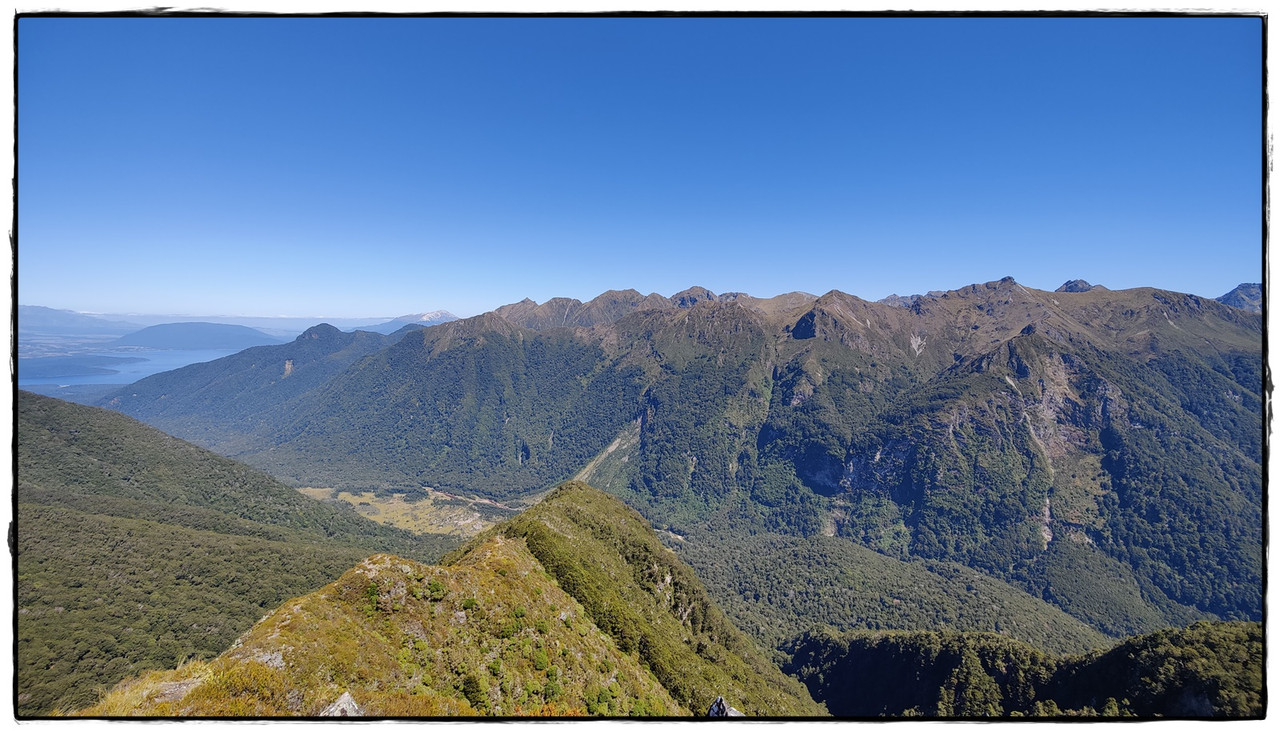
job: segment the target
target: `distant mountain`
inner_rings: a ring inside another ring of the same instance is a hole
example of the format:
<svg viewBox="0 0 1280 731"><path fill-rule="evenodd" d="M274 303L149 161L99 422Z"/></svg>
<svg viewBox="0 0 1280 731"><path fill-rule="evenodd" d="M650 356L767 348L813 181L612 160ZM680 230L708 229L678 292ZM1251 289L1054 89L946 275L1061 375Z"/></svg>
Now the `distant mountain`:
<svg viewBox="0 0 1280 731"><path fill-rule="evenodd" d="M375 324L359 326L351 329L363 330L385 334L390 334L410 325L429 326L460 319L451 313L444 310L437 310L432 312L404 315L385 322Z"/></svg>
<svg viewBox="0 0 1280 731"><path fill-rule="evenodd" d="M349 508L316 502L259 472L166 435L115 412L77 405L20 391L17 398L16 585L16 712L23 717L83 707L125 675L174 666L184 658L210 658L222 651L266 611L290 597L316 589L374 551L393 551L422 560L434 560L457 543L453 539L414 535L371 522Z"/></svg>
<svg viewBox="0 0 1280 731"><path fill-rule="evenodd" d="M917 295L901 296L892 294L877 301L877 303L898 307L909 307L921 298L924 295Z"/></svg>
<svg viewBox="0 0 1280 731"><path fill-rule="evenodd" d="M1055 290L1055 292L1062 293L1077 293L1090 291L1094 289L1100 289L1105 290L1106 288L1099 285L1093 285L1082 279L1077 279L1073 280L1069 280Z"/></svg>
<svg viewBox="0 0 1280 731"><path fill-rule="evenodd" d="M254 436L264 423L275 423L285 402L311 394L365 356L378 352L396 341L395 337L364 331L345 333L330 325L324 324L312 327L288 343L246 349L223 358L153 375L129 385L105 398L101 405L115 408L150 423L165 423L164 429L219 452L233 456L241 452L245 443L255 443L262 435ZM222 414L216 424L205 421L203 415L215 412ZM184 405L179 409L169 409L164 402L172 399Z"/></svg>
<svg viewBox="0 0 1280 731"><path fill-rule="evenodd" d="M107 319L91 315L39 306L18 305L18 331L20 335L30 333L42 333L64 335L107 335L128 333L138 329L138 325L129 322Z"/></svg>
<svg viewBox="0 0 1280 731"><path fill-rule="evenodd" d="M242 349L262 345L279 344L282 340L255 329L239 325L202 322L185 322L154 325L124 336L112 342L111 346L128 346L158 349L185 350L217 350Z"/></svg>
<svg viewBox="0 0 1280 731"><path fill-rule="evenodd" d="M366 715L370 716L541 715L661 716L704 715L718 695L748 715L823 715L802 686L765 661L747 639L724 619L690 570L665 550L641 517L615 499L581 484L566 484L524 514L481 535L435 567L383 554L367 558L329 586L281 605L214 661L193 663L121 685L85 715Z"/></svg>
<svg viewBox="0 0 1280 731"><path fill-rule="evenodd" d="M125 314L106 316L137 323L133 330L146 326L187 322L203 322L245 326L279 338L291 339L307 329L319 324L327 323L345 331L365 327L371 320L367 317L283 316L221 315L185 313L153 314L129 313Z"/></svg>
<svg viewBox="0 0 1280 731"><path fill-rule="evenodd" d="M898 307L838 292L759 299L692 288L671 299L622 290L591 299L517 303L480 316L406 333L327 369L303 388L280 376L282 361L225 360L140 381L115 394L110 405L294 481L369 489L428 487L502 501L530 501L559 481L575 476L621 497L664 531L707 546L689 557L704 572L721 569L733 546L756 552L762 574L795 564L795 577L814 577L778 595L745 581L709 582L725 603L734 591L741 616L778 622L770 640L807 629L806 608L854 607L844 599L812 596L827 570L812 568L844 554L816 542L805 565L792 562L796 546L767 537L841 539L903 564L980 572L1115 638L1205 619L1259 620L1262 608L1262 318L1189 294L1148 288L1059 293L1031 289L1007 279L913 297ZM859 618L866 628L950 627L969 590L953 578L896 598L900 603ZM964 617L967 626L1013 623L1014 612ZM1089 642L1075 630L1044 642ZM762 538L745 548L731 537L745 533ZM256 383L252 396L232 383Z"/></svg>
<svg viewBox="0 0 1280 731"><path fill-rule="evenodd" d="M1251 312L1260 313L1262 308L1263 296L1261 284L1257 283L1242 283L1230 292L1216 299L1226 305Z"/></svg>

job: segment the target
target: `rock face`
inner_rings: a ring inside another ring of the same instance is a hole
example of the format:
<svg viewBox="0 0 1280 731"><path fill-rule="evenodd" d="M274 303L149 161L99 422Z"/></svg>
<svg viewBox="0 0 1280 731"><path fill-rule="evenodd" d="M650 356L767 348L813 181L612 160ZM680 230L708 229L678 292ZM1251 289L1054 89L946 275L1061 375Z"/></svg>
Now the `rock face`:
<svg viewBox="0 0 1280 731"><path fill-rule="evenodd" d="M323 717L347 717L360 716L364 715L361 710L352 697L349 692L344 692L336 701L324 709L319 715Z"/></svg>
<svg viewBox="0 0 1280 731"><path fill-rule="evenodd" d="M1262 308L1263 296L1262 288L1260 283L1242 283L1230 292L1216 299L1217 301L1232 307L1245 310L1251 312L1260 313Z"/></svg>
<svg viewBox="0 0 1280 731"><path fill-rule="evenodd" d="M1066 282L1054 291L1071 293L1086 292L1095 287L1083 279L1074 279Z"/></svg>

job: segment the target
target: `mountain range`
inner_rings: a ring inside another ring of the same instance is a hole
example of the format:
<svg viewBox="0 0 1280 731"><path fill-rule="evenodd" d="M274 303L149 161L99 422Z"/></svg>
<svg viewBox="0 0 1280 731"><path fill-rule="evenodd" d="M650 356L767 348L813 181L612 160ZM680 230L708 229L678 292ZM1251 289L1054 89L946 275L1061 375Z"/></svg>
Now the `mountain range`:
<svg viewBox="0 0 1280 731"><path fill-rule="evenodd" d="M19 305L17 315L18 331L20 335L30 333L53 333L73 335L85 335L92 334L103 335L128 333L140 328L133 323L40 306Z"/></svg>
<svg viewBox="0 0 1280 731"><path fill-rule="evenodd" d="M1074 279L1051 293L1004 280L872 303L841 292L761 298L694 287L671 297L612 290L592 300L522 301L473 318L381 334L315 326L290 341L151 376L108 395L101 403L194 444L183 444L119 415L21 394L19 408L19 708L35 714L84 706L83 683L60 680L78 668L110 678L170 667L120 687L89 715L339 713L430 716L463 713L703 714L717 695L748 714L779 715L843 715L1258 715L1266 702L1260 678L1263 550L1263 321L1259 313L1187 294L1148 288L1115 291ZM335 504L308 502L286 485L412 505L440 497L492 506L493 526L436 566L425 565L455 538L397 533ZM282 557L255 575L272 590L237 611L238 623L296 596L227 650L229 626L204 636L178 623L210 611L198 590L237 587L243 565L225 545L244 537L266 540L243 555ZM102 574L92 557L121 544L157 565ZM91 603L115 595L138 610L163 597L149 624L118 621L124 610ZM872 705L850 704L851 683L884 682ZM556 624L531 595L586 621ZM341 542L308 572L288 562ZM334 512L296 522L306 512L290 498ZM95 622L113 627L110 643L95 640ZM101 534L115 542L85 552ZM197 660L176 667L182 647Z"/></svg>
<svg viewBox="0 0 1280 731"><path fill-rule="evenodd" d="M115 347L133 347L187 350L198 349L238 350L255 346L279 344L281 340L255 329L239 325L202 322L184 322L153 325L123 336L106 344Z"/></svg>
<svg viewBox="0 0 1280 731"><path fill-rule="evenodd" d="M692 288L671 297L612 291L585 303L569 299L515 303L483 315L389 337L314 327L294 341L143 379L110 396L102 403L296 484L401 492L434 489L527 505L560 480L577 477L619 496L668 534L703 576L724 570L715 546L737 544L744 534L799 539L833 563L853 545L904 565L969 569L1064 611L1097 632L1116 638L1204 619L1260 619L1262 558L1262 320L1258 315L1200 297L1155 289L1112 290L1076 284L1056 293L1029 289L1009 278L889 304L832 291L819 297L798 293L764 299ZM776 616L779 608L740 585L710 581L747 613ZM768 561L784 562L789 543L759 541ZM810 628L798 604L784 620L791 634ZM837 629L866 628L866 618L843 616ZM816 558L795 575L813 575Z"/></svg>

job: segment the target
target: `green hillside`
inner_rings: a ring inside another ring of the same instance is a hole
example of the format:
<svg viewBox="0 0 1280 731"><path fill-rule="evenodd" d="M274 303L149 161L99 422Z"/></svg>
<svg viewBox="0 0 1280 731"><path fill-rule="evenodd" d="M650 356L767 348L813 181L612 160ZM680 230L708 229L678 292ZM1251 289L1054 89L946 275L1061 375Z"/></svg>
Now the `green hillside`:
<svg viewBox="0 0 1280 731"><path fill-rule="evenodd" d="M345 333L326 323L309 328L290 343L253 347L223 358L156 374L118 390L104 399L100 405L115 409L200 445L233 457L247 444L263 439L259 430L265 421L270 421L280 404L325 384L361 358L394 343L397 337L362 331Z"/></svg>
<svg viewBox="0 0 1280 731"><path fill-rule="evenodd" d="M640 515L615 498L581 483L563 484L539 504L492 530L503 535L524 540L533 554L562 588L579 600L594 623L613 638L622 652L633 652L684 708L702 714L719 695L748 715L784 716L821 714L799 684L779 672L747 637L729 622L692 570L667 549Z"/></svg>
<svg viewBox="0 0 1280 731"><path fill-rule="evenodd" d="M504 500L547 488L564 479L606 445L629 416L640 389L639 369L613 367L602 347L563 330L541 333L525 331L492 314L407 333L398 343L360 361L323 386L280 405L272 417L275 448L243 456L248 462L293 480L381 490L388 486L439 487L453 493L474 494Z"/></svg>
<svg viewBox="0 0 1280 731"><path fill-rule="evenodd" d="M1111 645L1112 639L1054 606L976 570L953 563L929 561L904 562L836 537L820 536L805 538L765 533L739 533L726 529L715 531L697 531L669 541L680 558L694 568L732 621L765 647L779 649L774 658L784 661L788 644L801 632L830 628L834 630L910 630L925 627L958 631L999 633L1054 654L1078 653Z"/></svg>
<svg viewBox="0 0 1280 731"><path fill-rule="evenodd" d="M543 715L656 716L703 715L718 694L749 715L822 715L801 684L762 660L749 641L724 620L689 569L664 548L638 515L610 496L572 482L559 488L538 506L480 536L434 567L388 555L372 556L320 590L282 604L219 657L125 681L83 715L244 716L317 715L348 694L357 714L369 716Z"/></svg>
<svg viewBox="0 0 1280 731"><path fill-rule="evenodd" d="M788 670L804 680L817 699L825 702L834 715L852 717L899 716L935 716L965 718L1024 716L1094 716L1263 718L1266 712L1261 623L1201 622L1184 629L1171 629L1129 639L1105 651L1062 657L1044 654L1024 644L998 635L939 632L848 633L841 635L817 633L803 637L794 645L795 658Z"/></svg>
<svg viewBox="0 0 1280 731"><path fill-rule="evenodd" d="M117 413L19 392L17 408L17 519L15 524L17 609L17 712L25 717L84 706L125 675L171 666L184 658L210 658L225 649L271 606L330 581L369 553L391 550L430 561L457 543L444 537L417 536L373 523L353 511L315 502L261 473L161 433Z"/></svg>

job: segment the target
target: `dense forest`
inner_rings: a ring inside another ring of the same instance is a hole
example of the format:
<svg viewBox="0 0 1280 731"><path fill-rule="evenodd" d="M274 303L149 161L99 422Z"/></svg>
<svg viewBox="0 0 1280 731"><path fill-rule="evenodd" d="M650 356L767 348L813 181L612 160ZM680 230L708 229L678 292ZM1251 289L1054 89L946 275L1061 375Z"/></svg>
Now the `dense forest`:
<svg viewBox="0 0 1280 731"><path fill-rule="evenodd" d="M782 659L788 644L802 631L829 628L837 630L901 630L923 627L945 627L960 631L1001 633L1049 653L1070 654L1110 646L1112 639L1050 604L973 569L954 563L923 561L905 563L840 538L823 536L803 538L766 533L738 534L725 530L714 532L697 532L665 541L681 559L693 567L734 623Z"/></svg>
<svg viewBox="0 0 1280 731"><path fill-rule="evenodd" d="M854 717L901 716L936 716L958 718L1029 716L1233 717L1262 718L1266 710L1263 680L1263 629L1259 622L1201 622L1184 629L1171 629L1131 638L1107 650L1060 658L999 635L984 633L926 632L810 634L796 640L788 671L801 678L834 715Z"/></svg>

